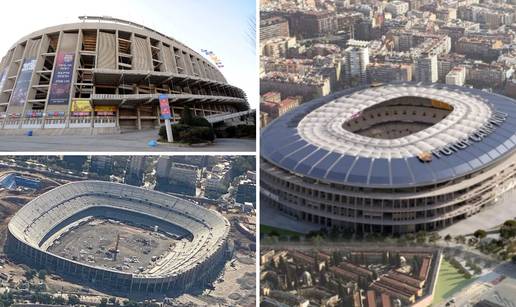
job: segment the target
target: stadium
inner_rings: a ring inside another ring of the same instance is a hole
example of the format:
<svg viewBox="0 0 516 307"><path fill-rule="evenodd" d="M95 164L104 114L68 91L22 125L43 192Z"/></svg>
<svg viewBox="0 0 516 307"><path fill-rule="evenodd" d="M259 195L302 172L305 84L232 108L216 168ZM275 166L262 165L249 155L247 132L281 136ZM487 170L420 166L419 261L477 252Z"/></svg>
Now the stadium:
<svg viewBox="0 0 516 307"><path fill-rule="evenodd" d="M82 16L81 22L45 28L23 37L10 48L0 62L0 134L19 134L25 131L37 129L38 133L44 135L75 134L105 134L155 128L161 125L159 100L161 95L165 95L169 102L173 122L179 121L184 106L188 106L195 115L205 117L211 122L217 122L251 114L245 93L240 89L228 83L216 65L175 39L133 22L108 17Z"/></svg>
<svg viewBox="0 0 516 307"><path fill-rule="evenodd" d="M261 137L261 205L272 207L297 220L318 225L322 228L335 228L345 231L360 233L378 232L392 234L438 230L470 216L495 202L501 194L516 186L516 102L510 98L481 90L438 84L392 83L351 89L308 102L279 118L263 130Z"/></svg>
<svg viewBox="0 0 516 307"><path fill-rule="evenodd" d="M137 296L144 295L179 293L199 287L203 289L220 274L228 255L227 239L230 223L217 212L209 210L177 197L128 185L99 181L82 181L63 185L37 197L18 211L8 224L7 253L14 259L35 268L42 268L75 282L111 293Z"/></svg>

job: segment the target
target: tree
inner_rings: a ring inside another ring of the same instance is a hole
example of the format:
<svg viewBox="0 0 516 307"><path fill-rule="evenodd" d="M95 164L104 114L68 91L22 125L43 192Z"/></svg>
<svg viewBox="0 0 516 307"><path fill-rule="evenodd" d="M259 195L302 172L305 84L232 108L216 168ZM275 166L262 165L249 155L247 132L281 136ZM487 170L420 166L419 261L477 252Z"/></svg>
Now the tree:
<svg viewBox="0 0 516 307"><path fill-rule="evenodd" d="M503 226L511 227L516 228L516 220L508 220L504 222Z"/></svg>
<svg viewBox="0 0 516 307"><path fill-rule="evenodd" d="M317 235L312 238L312 242L315 247L319 247L324 241L323 237L319 235Z"/></svg>
<svg viewBox="0 0 516 307"><path fill-rule="evenodd" d="M192 113L189 106L187 105L185 105L183 109L180 121L180 124L190 125L192 121L193 117Z"/></svg>
<svg viewBox="0 0 516 307"><path fill-rule="evenodd" d="M13 294L9 292L5 292L1 295L0 296L0 306L11 306L14 302Z"/></svg>
<svg viewBox="0 0 516 307"><path fill-rule="evenodd" d="M460 244L465 244L466 240L464 236L463 235L459 235L455 237L456 242Z"/></svg>
<svg viewBox="0 0 516 307"><path fill-rule="evenodd" d="M487 236L487 232L485 230L479 229L475 231L473 235L478 239L482 239L486 237Z"/></svg>
<svg viewBox="0 0 516 307"><path fill-rule="evenodd" d="M416 241L418 244L422 244L426 243L426 232L422 231L421 231L416 234Z"/></svg>
<svg viewBox="0 0 516 307"><path fill-rule="evenodd" d="M37 273L36 270L32 269L31 269L27 271L25 271L24 276L27 280L31 280L35 277Z"/></svg>
<svg viewBox="0 0 516 307"><path fill-rule="evenodd" d="M78 296L76 295L69 295L68 300L68 304L73 306L76 305L80 304L80 300Z"/></svg>
<svg viewBox="0 0 516 307"><path fill-rule="evenodd" d="M138 306L137 302L130 300L125 300L123 303L124 306L133 307L138 307Z"/></svg>
<svg viewBox="0 0 516 307"><path fill-rule="evenodd" d="M434 232L435 233L432 233L429 237L429 241L430 243L434 243L440 239L441 239L441 236L439 234Z"/></svg>
<svg viewBox="0 0 516 307"><path fill-rule="evenodd" d="M447 234L444 238L445 241L448 242L452 240L452 236L449 234Z"/></svg>
<svg viewBox="0 0 516 307"><path fill-rule="evenodd" d="M113 305L117 306L119 305L116 297L110 297L109 299L109 303Z"/></svg>
<svg viewBox="0 0 516 307"><path fill-rule="evenodd" d="M44 280L47 274L47 271L43 269L41 269L38 273L38 277L39 279Z"/></svg>
<svg viewBox="0 0 516 307"><path fill-rule="evenodd" d="M103 297L104 298L101 298L100 302L99 307L105 307L107 306L107 302L108 302L107 298Z"/></svg>
<svg viewBox="0 0 516 307"><path fill-rule="evenodd" d="M505 239L509 239L515 237L516 235L516 221L514 220L508 220L504 222L500 229L500 236Z"/></svg>
<svg viewBox="0 0 516 307"><path fill-rule="evenodd" d="M58 296L54 298L54 304L59 305L63 305L67 302L66 301L62 296Z"/></svg>

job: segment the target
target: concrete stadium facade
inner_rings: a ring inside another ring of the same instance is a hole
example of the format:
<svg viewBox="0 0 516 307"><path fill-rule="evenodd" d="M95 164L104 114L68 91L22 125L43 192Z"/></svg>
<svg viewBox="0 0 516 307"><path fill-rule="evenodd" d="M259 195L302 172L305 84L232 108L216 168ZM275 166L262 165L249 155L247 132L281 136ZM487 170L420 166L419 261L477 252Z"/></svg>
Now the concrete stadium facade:
<svg viewBox="0 0 516 307"><path fill-rule="evenodd" d="M516 102L510 98L474 89L437 84L429 85L409 83L399 83L378 86L354 88L306 103L276 120L263 131L261 137L261 205L273 207L296 220L317 224L322 228L337 228L343 231L356 232L406 233L438 230L470 216L492 204L505 192L516 187Z"/></svg>
<svg viewBox="0 0 516 307"><path fill-rule="evenodd" d="M169 101L173 122L179 120L184 107L188 105L195 115L210 118L250 113L249 106L245 93L240 89L227 83L219 69L198 53L174 39L144 26L127 21L112 18L81 16L82 22L49 27L27 35L14 44L0 62L0 134L18 134L22 131L38 129L39 134L99 134L159 127L161 123L159 101L160 95L166 95Z"/></svg>
<svg viewBox="0 0 516 307"><path fill-rule="evenodd" d="M6 247L8 255L35 268L42 268L60 275L67 279L116 294L127 296L149 296L165 293L180 293L195 287L204 286L218 275L226 262L228 250L227 239L230 225L226 218L217 212L201 207L181 198L128 185L99 181L82 181L63 185L37 197L18 211L9 223ZM90 216L126 221L149 228L159 225L159 229L188 239L188 242L181 251L174 250L158 261L156 265L139 272L126 272L79 262L50 253L46 250L61 236L69 225Z"/></svg>

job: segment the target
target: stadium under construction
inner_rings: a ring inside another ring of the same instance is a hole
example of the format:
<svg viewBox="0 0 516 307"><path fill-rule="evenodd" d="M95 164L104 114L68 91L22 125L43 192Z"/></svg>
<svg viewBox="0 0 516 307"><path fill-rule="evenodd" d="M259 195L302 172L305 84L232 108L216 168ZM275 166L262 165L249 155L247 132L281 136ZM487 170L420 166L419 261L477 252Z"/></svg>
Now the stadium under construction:
<svg viewBox="0 0 516 307"><path fill-rule="evenodd" d="M7 240L5 248L9 256L34 268L42 268L74 282L110 293L137 297L181 293L186 291L205 288L219 276L230 254L228 239L230 223L218 212L204 208L181 198L129 185L98 181L83 181L65 184L35 198L18 211L9 222Z"/></svg>
<svg viewBox="0 0 516 307"><path fill-rule="evenodd" d="M161 124L159 100L168 99L173 122L180 120L183 107L188 106L195 115L207 118L212 123L238 119L255 114L250 108L245 93L240 89L229 84L217 67L198 53L175 39L133 22L108 17L82 16L80 22L55 26L36 31L20 39L7 52L0 62L0 134L21 134L34 129L39 135L82 134L108 134L126 131L158 128Z"/></svg>

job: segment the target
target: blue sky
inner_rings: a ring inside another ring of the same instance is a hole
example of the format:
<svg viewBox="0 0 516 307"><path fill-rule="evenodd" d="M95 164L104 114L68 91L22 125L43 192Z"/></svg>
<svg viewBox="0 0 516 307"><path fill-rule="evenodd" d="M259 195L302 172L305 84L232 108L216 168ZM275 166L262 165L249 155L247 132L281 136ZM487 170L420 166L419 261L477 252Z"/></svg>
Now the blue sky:
<svg viewBox="0 0 516 307"><path fill-rule="evenodd" d="M66 23L78 21L77 17L81 15L93 15L110 16L128 20L145 25L169 36L173 37L199 52L203 49L211 50L220 57L225 67L221 69L228 82L245 90L253 108L258 107L258 73L255 47L251 45L247 35L249 18L255 18L256 12L256 5L254 0L150 0L84 0L80 1L50 0L46 1L36 0L26 0L24 1L10 1L3 4L4 9L0 13L0 26L2 38L0 42L0 57L6 54L9 47L22 37L30 33L45 27ZM12 12L21 12L13 15Z"/></svg>

